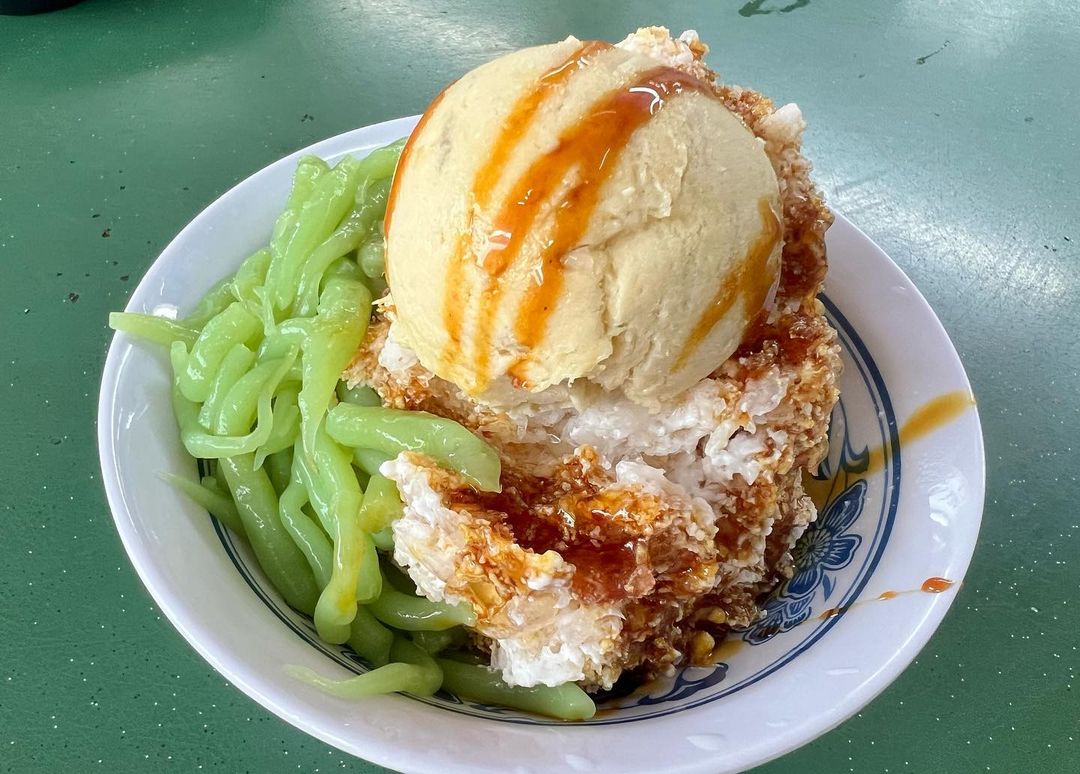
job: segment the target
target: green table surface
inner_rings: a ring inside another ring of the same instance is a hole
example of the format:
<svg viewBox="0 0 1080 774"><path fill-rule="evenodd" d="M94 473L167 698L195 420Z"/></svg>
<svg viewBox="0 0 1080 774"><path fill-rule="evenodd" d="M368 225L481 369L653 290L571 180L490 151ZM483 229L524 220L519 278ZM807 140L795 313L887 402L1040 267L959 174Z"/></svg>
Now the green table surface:
<svg viewBox="0 0 1080 774"><path fill-rule="evenodd" d="M956 344L978 396L987 446L988 491L982 533L971 569L949 616L914 664L863 712L819 740L763 768L766 772L1080 772L1080 596L1080 529L1077 445L1080 398L1080 146L1080 12L1066 0L849 2L778 0L646 3L350 0L136 2L89 0L71 9L35 17L0 17L0 328L3 336L0 425L0 768L7 771L375 771L375 767L331 749L271 716L211 670L156 610L124 555L103 496L95 444L96 393L109 335L105 324L164 245L200 210L239 180L300 146L363 125L421 111L443 84L500 53L566 36L615 40L643 23L697 29L712 46L710 61L726 78L799 103L810 122L806 145L829 200L887 250L927 296Z"/></svg>

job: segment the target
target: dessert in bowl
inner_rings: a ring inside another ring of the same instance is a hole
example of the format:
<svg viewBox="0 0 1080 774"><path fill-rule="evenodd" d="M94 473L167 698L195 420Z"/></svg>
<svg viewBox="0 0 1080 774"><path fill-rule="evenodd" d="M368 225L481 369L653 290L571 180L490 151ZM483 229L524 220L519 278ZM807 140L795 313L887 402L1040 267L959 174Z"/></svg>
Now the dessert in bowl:
<svg viewBox="0 0 1080 774"><path fill-rule="evenodd" d="M395 758L382 723L365 724L287 675L267 689L263 671L300 663L307 677L339 695L401 689L442 710L552 728L541 713L604 726L649 719L658 732L666 716L737 696L774 674L840 623L874 576L895 592L917 587L923 578L882 573L899 505L899 422L877 367L850 323L816 296L825 276L825 231L832 219L813 187L800 148L802 118L794 106L779 108L753 92L715 83L696 37L649 29L615 46L570 40L509 55L449 86L412 132L390 184L385 151L357 173L347 160L317 173L355 181L357 206L323 218L324 232L300 260L291 286L282 219L267 256L245 264L227 292L259 322L244 343L267 382L270 432L296 408L291 465L280 467L282 451L259 435L252 459L260 461L283 528L313 578L275 591L281 567L257 569L269 550L232 484L245 484L233 441L268 430L253 401L241 425L189 426L182 436L189 451L222 453L204 472L208 488L237 499L236 530L201 525L203 550L234 559L242 581L297 638L261 654L258 675L223 658L214 634L188 635L244 689L325 739L390 765L432 767ZM742 744L729 762L761 760L834 723L887 680L879 668L809 726L789 720L760 740ZM240 254L264 240L293 158L257 177L267 212L247 219L253 233L222 246ZM329 160L393 139L412 128L399 123L333 139L312 149ZM966 537L924 573L958 579L966 562ZM355 475L359 500L319 483L342 459ZM195 358L209 323L189 313L184 355ZM340 362L323 400L312 400L316 366ZM217 217L254 191L255 177L215 204ZM927 601L915 628L927 636L945 609ZM169 597L169 585L136 558L152 592ZM685 725L695 756L721 748ZM912 638L881 662L894 670L911 655ZM197 288L186 287L170 301L187 313ZM106 476L126 438L110 433ZM160 308L141 285L132 309ZM135 513L122 492L111 498L117 512ZM967 384L955 365L947 374L953 391ZM566 755L588 758L561 730ZM493 761L477 748L460 765ZM131 353L106 376L114 386ZM191 365L179 362L179 396ZM377 299L370 322L359 301ZM848 243L866 240L841 222ZM524 739L522 753L545 756Z"/></svg>

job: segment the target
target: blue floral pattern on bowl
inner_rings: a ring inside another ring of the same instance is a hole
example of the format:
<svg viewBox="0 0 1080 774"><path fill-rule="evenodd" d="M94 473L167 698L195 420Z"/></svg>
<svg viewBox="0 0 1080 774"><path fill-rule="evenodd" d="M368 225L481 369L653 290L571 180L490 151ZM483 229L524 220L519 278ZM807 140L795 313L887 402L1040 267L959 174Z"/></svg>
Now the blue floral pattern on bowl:
<svg viewBox="0 0 1080 774"><path fill-rule="evenodd" d="M830 429L830 444L839 445L840 455L835 471L827 458L813 479L823 485L827 499L816 520L810 526L792 551L794 568L792 577L779 586L763 607L764 615L741 633L742 639L752 645L757 645L806 622L814 612L816 599L827 603L835 589L834 574L851 564L862 541L862 536L851 531L864 508L867 494L867 482L858 476L866 471L869 455L866 450L859 454L852 453L844 406L841 402L835 409ZM833 491L843 486L838 495Z"/></svg>

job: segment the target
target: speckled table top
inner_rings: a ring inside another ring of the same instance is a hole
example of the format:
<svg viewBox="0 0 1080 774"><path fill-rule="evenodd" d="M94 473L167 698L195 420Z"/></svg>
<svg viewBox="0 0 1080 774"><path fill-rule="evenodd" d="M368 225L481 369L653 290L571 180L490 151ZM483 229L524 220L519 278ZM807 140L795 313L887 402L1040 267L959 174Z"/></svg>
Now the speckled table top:
<svg viewBox="0 0 1080 774"><path fill-rule="evenodd" d="M342 0L155 3L117 0L89 0L71 9L36 17L0 17L0 317L3 327L0 511L4 556L0 568L0 769L7 771L274 771L375 770L292 729L228 685L191 650L151 604L122 551L101 492L94 439L96 394L107 341L106 312L122 307L131 288L165 243L198 211L237 181L295 148L354 127L420 111L446 81L501 52L566 36L615 39L644 22L696 28L714 46L710 62L729 79L799 103L811 123L806 145L828 198L901 264L937 310L969 370L984 422L989 483L982 538L958 601L931 643L899 680L855 718L763 771L1080 771L1080 599L1080 516L1076 439L1080 426L1080 209L1077 205L1080 13L1065 0L848 2L774 0L652 3Z"/></svg>

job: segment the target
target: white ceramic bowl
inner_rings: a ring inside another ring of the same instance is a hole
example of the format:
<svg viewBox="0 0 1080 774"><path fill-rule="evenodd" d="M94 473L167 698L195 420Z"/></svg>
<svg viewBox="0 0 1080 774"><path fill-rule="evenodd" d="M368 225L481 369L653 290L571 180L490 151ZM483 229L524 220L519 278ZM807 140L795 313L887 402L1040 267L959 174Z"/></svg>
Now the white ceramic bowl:
<svg viewBox="0 0 1080 774"><path fill-rule="evenodd" d="M767 618L739 637L743 647L729 646L726 661L712 669L687 669L645 691L607 700L594 720L570 725L440 696L422 700L395 695L353 703L330 697L289 677L283 666L297 663L338 678L366 669L352 653L317 642L310 622L290 610L266 582L246 547L158 478L161 471L192 475L194 464L181 447L170 410L167 359L151 347L119 333L108 352L100 396L98 428L103 479L119 533L135 568L161 609L198 652L240 689L284 720L343 750L399 770L441 772L509 771L698 772L736 771L758 764L808 742L851 716L893 681L924 645L947 611L958 585L941 594L911 593L886 601L848 606L890 591L914 590L932 576L961 581L976 542L983 504L984 468L980 424L973 406L925 437L901 443L899 429L921 406L942 395L971 390L954 349L930 307L896 265L862 233L840 216L827 235L831 267L824 300L843 347L842 401L834 414L828 471L840 482L818 521L800 543L797 574L769 604ZM163 252L137 287L127 309L162 314L187 311L214 282L233 271L241 258L267 242L298 155L310 152L331 160L348 152L360 155L410 132L414 116L360 129L315 144L258 172L229 191L194 219ZM878 469L859 473L873 450L884 450Z"/></svg>

